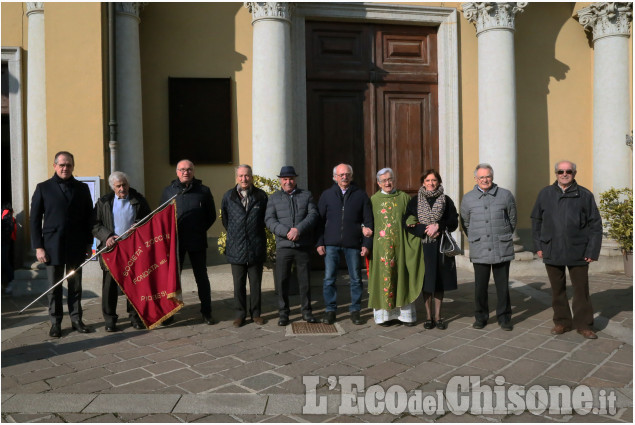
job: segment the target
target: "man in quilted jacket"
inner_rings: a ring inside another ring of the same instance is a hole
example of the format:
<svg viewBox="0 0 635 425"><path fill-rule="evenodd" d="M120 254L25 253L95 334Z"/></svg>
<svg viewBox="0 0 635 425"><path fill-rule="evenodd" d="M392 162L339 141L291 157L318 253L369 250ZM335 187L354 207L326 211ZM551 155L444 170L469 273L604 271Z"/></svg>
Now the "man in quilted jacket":
<svg viewBox="0 0 635 425"><path fill-rule="evenodd" d="M234 287L234 296L236 313L233 327L240 327L244 325L247 314L246 280L249 275L250 289L250 304L249 313L254 323L261 326L266 322L261 316L261 286L263 267L266 256L265 214L268 200L266 193L253 185L253 177L251 165L241 164L235 170L237 184L226 192L223 197L221 211L222 221L227 233L225 256L231 265Z"/></svg>

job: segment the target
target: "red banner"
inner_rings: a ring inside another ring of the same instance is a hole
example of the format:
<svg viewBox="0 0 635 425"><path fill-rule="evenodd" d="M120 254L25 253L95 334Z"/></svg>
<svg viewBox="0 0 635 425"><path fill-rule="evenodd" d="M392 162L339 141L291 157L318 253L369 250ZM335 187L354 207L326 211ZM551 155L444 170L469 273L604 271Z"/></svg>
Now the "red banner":
<svg viewBox="0 0 635 425"><path fill-rule="evenodd" d="M181 309L184 303L176 296L181 294L176 227L176 211L175 202L173 201L133 230L125 238L119 239L113 249L102 254L103 260L115 280L129 299L147 328L152 329Z"/></svg>

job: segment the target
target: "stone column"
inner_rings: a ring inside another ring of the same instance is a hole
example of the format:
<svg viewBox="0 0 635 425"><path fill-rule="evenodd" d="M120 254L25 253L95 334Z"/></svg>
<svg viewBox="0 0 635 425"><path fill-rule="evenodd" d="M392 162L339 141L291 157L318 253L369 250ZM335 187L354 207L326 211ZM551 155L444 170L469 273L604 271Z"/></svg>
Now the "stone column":
<svg viewBox="0 0 635 425"><path fill-rule="evenodd" d="M290 38L290 18L295 6L291 3L265 2L246 2L245 5L252 14L253 38L252 136L253 150L253 168L255 173L271 178L277 176L282 165L294 165L294 154L292 137L291 96L292 81L291 75Z"/></svg>
<svg viewBox="0 0 635 425"><path fill-rule="evenodd" d="M119 170L127 173L130 179L130 185L141 192L145 193L143 146L143 135L140 52L139 34L140 12L143 3L116 3L116 74L117 88L116 93L117 101L118 141L117 163Z"/></svg>
<svg viewBox="0 0 635 425"><path fill-rule="evenodd" d="M579 11L577 15L579 21L587 31L593 32L594 59L593 102L593 191L597 199L601 192L608 190L612 186L617 188L632 187L631 178L632 170L631 166L632 152L627 143L627 138L631 132L630 123L631 113L629 91L629 41L633 7L633 3L596 3Z"/></svg>
<svg viewBox="0 0 635 425"><path fill-rule="evenodd" d="M28 170L27 174L29 198L33 193L37 184L51 177L53 170L53 158L48 158L47 143L46 96L45 46L44 2L27 2L28 31L27 100L27 162Z"/></svg>
<svg viewBox="0 0 635 425"><path fill-rule="evenodd" d="M509 190L516 196L517 182L516 110L514 36L515 14L522 11L527 2L506 2L502 3L490 2L472 2L463 4L462 9L467 20L475 25L478 44L479 162L489 163L493 167L496 183ZM517 252L522 250L522 246L514 245ZM519 238L514 233L514 241L518 242Z"/></svg>

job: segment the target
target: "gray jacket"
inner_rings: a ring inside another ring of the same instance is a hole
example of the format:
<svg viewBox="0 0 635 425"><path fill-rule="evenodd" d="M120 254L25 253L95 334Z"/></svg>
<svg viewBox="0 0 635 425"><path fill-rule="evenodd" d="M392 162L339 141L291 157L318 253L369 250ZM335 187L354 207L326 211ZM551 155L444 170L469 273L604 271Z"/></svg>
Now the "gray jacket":
<svg viewBox="0 0 635 425"><path fill-rule="evenodd" d="M512 238L517 221L517 213L515 200L511 192L494 184L488 192L484 194L476 184L473 190L465 194L462 200L460 209L461 223L468 238L470 258L471 262L485 264L496 264L513 260L515 258Z"/></svg>
<svg viewBox="0 0 635 425"><path fill-rule="evenodd" d="M297 187L292 196L281 190L277 191L270 196L267 206L265 217L265 222L267 227L276 237L276 248L297 248L302 247L306 248L314 245L313 230L318 223L319 217L319 213L310 191L303 190ZM294 227L298 229L299 234L299 238L296 242L288 240L286 236L290 229Z"/></svg>

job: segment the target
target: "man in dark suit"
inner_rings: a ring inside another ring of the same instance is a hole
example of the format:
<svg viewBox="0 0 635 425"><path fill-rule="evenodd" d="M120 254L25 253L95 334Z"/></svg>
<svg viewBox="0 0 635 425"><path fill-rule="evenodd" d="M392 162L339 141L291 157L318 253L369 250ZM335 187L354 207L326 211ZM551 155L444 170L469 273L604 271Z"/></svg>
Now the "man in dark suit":
<svg viewBox="0 0 635 425"><path fill-rule="evenodd" d="M32 247L36 250L36 256L39 262L45 263L49 285L53 285L72 271L76 272L67 278L68 288L67 303L73 329L85 334L92 330L82 322L81 296L82 292L82 269L75 270L91 253L92 241L91 227L92 201L88 186L73 177L74 157L70 152L62 151L55 154L54 165L55 173L52 178L37 185L32 198L30 222ZM49 336L57 338L61 337L61 324L63 316L62 296L63 297L62 285L58 285L48 296L51 325Z"/></svg>
<svg viewBox="0 0 635 425"><path fill-rule="evenodd" d="M102 242L97 249L101 249L105 246L111 247L116 244L116 239L123 234L134 224L150 214L150 208L144 196L129 186L128 177L124 172L116 171L109 176L108 182L113 191L98 200L94 210L95 220L92 230L94 236ZM116 325L118 317L116 313L117 300L120 293L118 286L111 274L107 269L102 261L100 261L103 271L102 302L102 312L104 319L106 332L115 332L119 330ZM136 329L141 329L145 327L136 311L128 300L127 309L132 326Z"/></svg>

